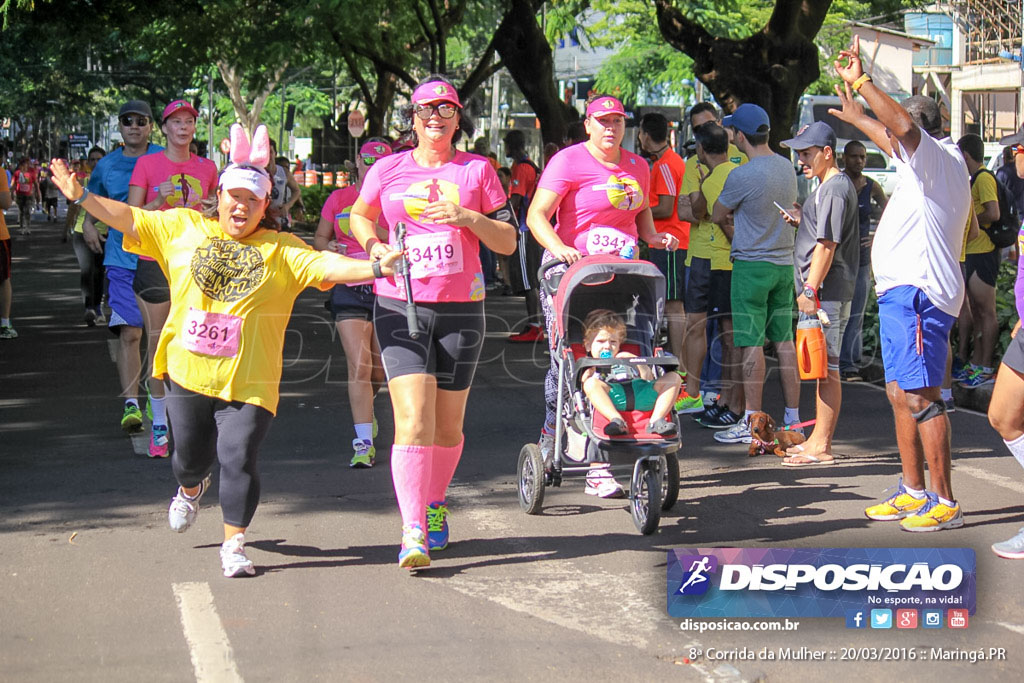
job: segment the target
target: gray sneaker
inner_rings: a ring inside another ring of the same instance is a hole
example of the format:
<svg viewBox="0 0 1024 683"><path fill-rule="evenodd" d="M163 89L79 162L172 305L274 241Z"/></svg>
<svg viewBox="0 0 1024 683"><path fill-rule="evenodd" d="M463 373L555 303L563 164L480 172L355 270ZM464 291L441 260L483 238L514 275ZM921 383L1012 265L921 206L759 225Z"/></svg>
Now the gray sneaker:
<svg viewBox="0 0 1024 683"><path fill-rule="evenodd" d="M994 553L999 556L1008 559L1024 559L1024 528L1021 528L1015 536L1003 542L996 543L991 546Z"/></svg>
<svg viewBox="0 0 1024 683"><path fill-rule="evenodd" d="M0 339L13 339L18 337L18 333L16 331L11 325L0 327Z"/></svg>
<svg viewBox="0 0 1024 683"><path fill-rule="evenodd" d="M751 443L752 438L750 432L748 421L744 418L730 428L724 431L720 431L714 434L715 440L722 443Z"/></svg>
<svg viewBox="0 0 1024 683"><path fill-rule="evenodd" d="M199 493L193 497L186 496L180 486L171 502L168 513L169 524L171 529L179 533L186 531L194 522L198 513L200 499L212 482L209 475L201 482Z"/></svg>
<svg viewBox="0 0 1024 683"><path fill-rule="evenodd" d="M250 576L255 575L255 569L251 560L246 557L244 549L245 540L243 533L239 533L223 543L220 551L223 573L225 577L232 578L245 574Z"/></svg>

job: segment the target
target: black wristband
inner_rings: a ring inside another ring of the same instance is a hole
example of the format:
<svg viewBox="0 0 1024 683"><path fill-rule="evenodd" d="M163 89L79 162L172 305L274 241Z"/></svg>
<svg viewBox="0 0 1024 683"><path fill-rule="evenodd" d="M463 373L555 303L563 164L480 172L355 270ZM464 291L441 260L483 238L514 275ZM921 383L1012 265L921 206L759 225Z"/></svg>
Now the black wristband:
<svg viewBox="0 0 1024 683"><path fill-rule="evenodd" d="M384 277L379 260L371 260L371 267L375 278L379 279Z"/></svg>

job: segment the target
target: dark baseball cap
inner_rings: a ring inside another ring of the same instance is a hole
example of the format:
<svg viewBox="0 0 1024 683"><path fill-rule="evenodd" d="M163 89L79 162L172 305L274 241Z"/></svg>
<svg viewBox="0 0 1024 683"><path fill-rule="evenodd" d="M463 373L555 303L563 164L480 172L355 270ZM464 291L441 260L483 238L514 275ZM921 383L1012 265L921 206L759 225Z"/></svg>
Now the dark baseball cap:
<svg viewBox="0 0 1024 683"><path fill-rule="evenodd" d="M151 119L153 119L152 111L149 104L144 101L138 100L131 100L122 105L119 111L119 116L126 114L132 113L144 115Z"/></svg>
<svg viewBox="0 0 1024 683"><path fill-rule="evenodd" d="M769 132L770 128L770 120L766 111L756 104L746 103L740 105L732 114L724 117L721 124L725 127L733 127L747 135Z"/></svg>
<svg viewBox="0 0 1024 683"><path fill-rule="evenodd" d="M817 121L803 127L794 138L782 141L780 145L799 151L814 147L829 147L834 151L836 150L837 140L834 130L825 121Z"/></svg>

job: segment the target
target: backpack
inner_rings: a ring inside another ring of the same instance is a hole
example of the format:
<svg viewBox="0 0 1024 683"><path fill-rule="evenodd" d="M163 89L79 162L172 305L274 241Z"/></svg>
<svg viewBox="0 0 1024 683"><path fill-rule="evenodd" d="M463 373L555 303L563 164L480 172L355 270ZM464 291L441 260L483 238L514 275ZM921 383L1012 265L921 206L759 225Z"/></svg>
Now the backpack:
<svg viewBox="0 0 1024 683"><path fill-rule="evenodd" d="M987 173L992 176L996 184L1000 214L1000 218L984 229L989 238L997 249L1009 247L1015 243L1021 227L1021 219L1018 214L1016 206L1006 186L989 170L982 168L970 177L972 187L980 174Z"/></svg>

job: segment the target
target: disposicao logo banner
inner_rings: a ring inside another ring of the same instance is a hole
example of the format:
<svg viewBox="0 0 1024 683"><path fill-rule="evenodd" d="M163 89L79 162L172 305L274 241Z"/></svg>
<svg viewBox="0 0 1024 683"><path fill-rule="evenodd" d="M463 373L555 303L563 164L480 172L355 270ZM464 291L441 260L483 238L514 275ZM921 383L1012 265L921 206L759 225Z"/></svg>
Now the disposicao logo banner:
<svg viewBox="0 0 1024 683"><path fill-rule="evenodd" d="M896 608L966 608L973 616L976 608L976 559L974 550L966 548L690 548L669 550L667 566L667 610L671 617L827 617L842 618L850 609Z"/></svg>

